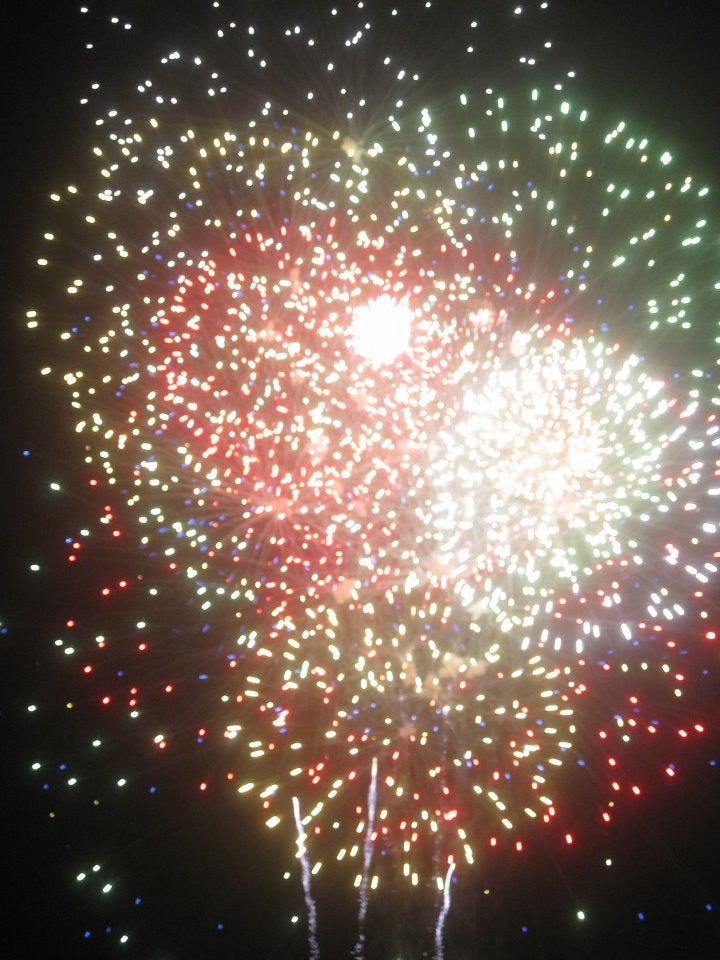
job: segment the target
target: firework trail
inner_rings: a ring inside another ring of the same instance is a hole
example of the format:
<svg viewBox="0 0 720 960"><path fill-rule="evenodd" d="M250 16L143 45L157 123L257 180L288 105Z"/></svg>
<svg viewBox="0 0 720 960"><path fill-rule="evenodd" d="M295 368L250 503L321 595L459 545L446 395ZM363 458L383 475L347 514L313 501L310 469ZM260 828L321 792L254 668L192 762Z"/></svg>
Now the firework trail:
<svg viewBox="0 0 720 960"><path fill-rule="evenodd" d="M317 908L311 892L311 870L307 855L306 836L301 815L298 798L292 797L292 804L297 833L297 855L301 862L302 876L302 882L308 919L308 935L309 953L311 960L319 960L319 949L317 937Z"/></svg>
<svg viewBox="0 0 720 960"><path fill-rule="evenodd" d="M375 827L375 814L377 795L377 761L374 757L371 766L371 780L368 795L368 802L367 823L363 851L363 873L359 893L359 909L358 922L359 934L354 953L355 957L364 957L365 930L365 923L367 915L368 901L369 872L372 860L373 850L373 838Z"/></svg>
<svg viewBox="0 0 720 960"><path fill-rule="evenodd" d="M442 887L442 894L443 896L442 905L435 929L435 954L436 960L443 960L444 955L443 931L446 918L450 908L451 900L451 882L455 867L454 863L449 865Z"/></svg>

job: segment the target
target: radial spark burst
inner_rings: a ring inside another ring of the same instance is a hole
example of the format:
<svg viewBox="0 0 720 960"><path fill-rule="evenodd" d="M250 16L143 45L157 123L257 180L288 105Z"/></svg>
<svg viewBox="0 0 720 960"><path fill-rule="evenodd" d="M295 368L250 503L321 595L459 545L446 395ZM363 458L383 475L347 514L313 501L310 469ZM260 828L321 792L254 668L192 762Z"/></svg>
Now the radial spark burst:
<svg viewBox="0 0 720 960"><path fill-rule="evenodd" d="M432 546L442 580L451 583L464 604L496 609L504 631L533 625L542 606L550 614L555 590L561 583L572 593L590 584L597 570L606 579L608 566L640 562L631 534L635 514L666 510L668 477L660 479L670 443L682 442L684 435L666 415L675 403L662 396L663 384L638 371L640 360L634 355L617 364L618 345L606 346L590 338L549 337L541 327L515 332L502 351L485 348L480 362L474 360L457 415L430 445L425 485L429 495L419 512L425 537Z"/></svg>
<svg viewBox="0 0 720 960"><path fill-rule="evenodd" d="M120 664L129 689L111 700L163 751L193 723L217 744L216 782L258 796L270 825L297 832L305 889L324 858L352 859L363 898L378 882L381 860L416 883L433 876L442 894L439 943L454 869L503 830L519 845L529 820L551 822L573 798L555 795L556 771L601 739L611 751L657 730L624 685L601 707L607 672L667 679L668 705L682 693L676 631L713 638L708 599L717 571L717 397L707 342L694 360L685 338L701 328L716 292L708 263L708 189L678 169L669 154L619 122L608 129L576 103L568 76L541 81L534 54L522 54L504 85L478 68L478 26L412 3L394 12L381 2L322 14L302 25L279 13L256 21L207 12L215 34L208 58L175 51L141 68L136 88L92 95L98 117L92 169L54 197L58 217L40 264L67 290L67 301L29 319L54 346L46 370L66 381L89 480L108 501L96 530L73 536L72 560L89 556L116 514L137 627L73 638L94 695L103 700L104 661ZM402 31L424 24L453 68L426 83L421 56ZM604 799L634 783L613 765L598 775ZM164 671L183 692L163 700L154 692Z"/></svg>

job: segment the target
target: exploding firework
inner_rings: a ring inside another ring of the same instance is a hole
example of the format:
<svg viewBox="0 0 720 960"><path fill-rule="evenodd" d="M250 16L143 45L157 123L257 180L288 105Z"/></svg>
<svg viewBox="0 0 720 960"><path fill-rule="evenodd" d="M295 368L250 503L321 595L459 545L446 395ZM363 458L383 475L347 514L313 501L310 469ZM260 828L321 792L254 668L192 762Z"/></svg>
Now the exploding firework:
<svg viewBox="0 0 720 960"><path fill-rule="evenodd" d="M54 336L62 315L68 318L46 371L66 381L89 480L109 501L96 529L114 528L129 575L136 626L74 640L99 699L120 703L161 751L193 724L224 746L222 780L259 799L269 824L296 833L311 926L311 953L318 953L310 880L324 858L349 859L361 897L360 953L368 893L388 870L442 890L435 942L440 955L452 873L505 831L518 846L533 821L551 823L571 800L555 794L563 759L598 737L613 749L657 731L632 694L599 707L596 693L608 671L666 677L670 700L682 692L674 630L680 621L711 637L707 595L715 576L717 399L711 373L682 359L686 333L697 328L714 291L708 272L707 188L677 170L671 156L620 123L606 129L575 104L569 75L542 86L527 54L497 88L491 76L461 85L449 68L440 85L427 83L408 40L406 68L387 51L413 16L437 26L434 12L360 4L351 11L320 14L303 26L283 16L219 21L210 58L171 52L117 105L94 92L99 131L91 170L53 198L60 212L41 265L64 283L69 300L46 316L32 310L29 323ZM478 23L468 20L443 31L443 53L476 64ZM612 760L604 798L631 788ZM93 532L74 536L71 558L92 553ZM106 664L122 665L123 682L105 692ZM165 679L182 691L159 704L153 690ZM197 666L213 681L198 694Z"/></svg>

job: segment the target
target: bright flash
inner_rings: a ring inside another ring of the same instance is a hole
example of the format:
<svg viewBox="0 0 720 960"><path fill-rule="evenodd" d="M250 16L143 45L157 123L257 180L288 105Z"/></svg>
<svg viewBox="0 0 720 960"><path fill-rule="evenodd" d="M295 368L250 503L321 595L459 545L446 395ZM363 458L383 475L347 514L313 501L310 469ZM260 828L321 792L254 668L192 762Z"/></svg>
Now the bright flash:
<svg viewBox="0 0 720 960"><path fill-rule="evenodd" d="M413 314L406 303L397 301L389 295L384 295L353 310L353 320L350 328L351 342L353 349L374 366L381 366L390 362L407 350L409 344L411 325Z"/></svg>

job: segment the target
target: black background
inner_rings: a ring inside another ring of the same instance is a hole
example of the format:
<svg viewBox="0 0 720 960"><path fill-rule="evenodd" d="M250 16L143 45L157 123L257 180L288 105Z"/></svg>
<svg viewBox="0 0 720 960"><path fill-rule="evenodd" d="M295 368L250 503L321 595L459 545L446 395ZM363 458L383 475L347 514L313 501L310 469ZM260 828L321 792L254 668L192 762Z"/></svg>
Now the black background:
<svg viewBox="0 0 720 960"><path fill-rule="evenodd" d="M28 572L29 562L42 556L51 570L61 566L61 539L88 505L59 503L47 491L48 480L71 469L77 454L69 417L59 410L60 392L39 378L36 342L24 330L22 313L34 294L33 260L50 190L71 176L78 145L88 131L76 105L85 83L82 28L71 3L29 1L4 5L3 209L2 413L4 521L3 618L8 632L2 636L4 763L1 818L5 834L4 875L11 892L6 898L0 949L4 957L306 957L303 931L288 924L290 912L302 913L300 890L280 878L287 853L281 840L266 833L248 807L216 804L211 818L177 771L177 804L136 806L129 814L120 803L86 825L68 808L58 820L48 819L49 806L27 768L38 751L38 730L25 710L27 703L64 694L46 687L54 684L51 629L64 605L63 575L50 576L39 589ZM448 957L606 958L712 958L720 956L720 797L717 768L708 764L720 739L720 721L711 687L705 697L709 733L686 763L681 783L663 784L610 831L570 852L540 845L521 862L486 861L471 882L448 929ZM711 2L558 2L553 6L551 31L579 73L579 87L598 111L637 122L682 158L682 165L716 183L720 169L720 97L718 43ZM118 862L144 875L143 905L132 908L133 890L126 890L107 908L72 886L78 849L96 846L100 860L109 848ZM414 958L423 955L412 941L412 908L399 894L377 909L377 956ZM322 917L323 957L348 956L354 904L335 905ZM71 728L43 732L48 753L61 752L74 738ZM137 922L144 934L120 949L104 926L133 930ZM572 914L585 908L589 921L579 925ZM602 871L606 855L617 861L612 871ZM84 943L81 932L94 923L92 939ZM151 37L138 42L152 50Z"/></svg>

